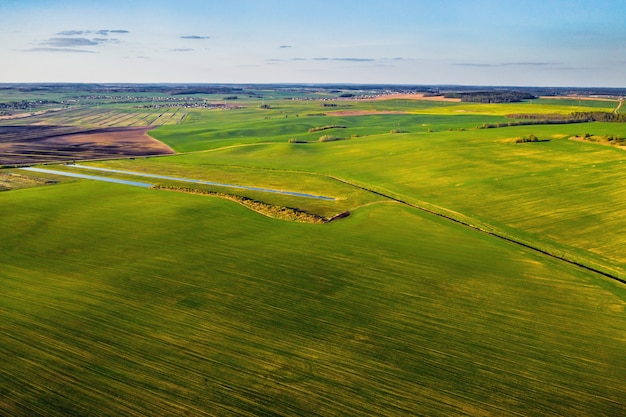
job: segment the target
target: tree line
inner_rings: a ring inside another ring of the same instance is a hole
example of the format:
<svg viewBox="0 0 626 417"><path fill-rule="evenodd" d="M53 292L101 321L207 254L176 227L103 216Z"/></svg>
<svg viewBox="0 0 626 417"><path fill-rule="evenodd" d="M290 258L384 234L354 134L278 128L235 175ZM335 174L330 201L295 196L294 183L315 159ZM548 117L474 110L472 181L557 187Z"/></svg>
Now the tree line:
<svg viewBox="0 0 626 417"><path fill-rule="evenodd" d="M553 124L568 124L594 122L612 122L619 123L626 122L626 114L618 114L611 112L605 112L596 111L592 112L573 112L569 114L510 114L505 117L518 120L513 121L484 124L479 128L484 129L515 126Z"/></svg>
<svg viewBox="0 0 626 417"><path fill-rule="evenodd" d="M524 100L536 99L537 97L532 94L528 93L513 91L478 91L476 92L448 92L444 93L444 98L460 98L462 102L487 103L505 103L520 102Z"/></svg>

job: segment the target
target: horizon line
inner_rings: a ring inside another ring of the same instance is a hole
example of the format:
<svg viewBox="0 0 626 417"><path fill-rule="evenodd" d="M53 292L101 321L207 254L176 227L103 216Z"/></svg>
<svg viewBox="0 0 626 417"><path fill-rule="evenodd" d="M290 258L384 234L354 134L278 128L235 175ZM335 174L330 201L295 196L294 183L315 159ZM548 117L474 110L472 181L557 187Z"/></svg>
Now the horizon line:
<svg viewBox="0 0 626 417"><path fill-rule="evenodd" d="M597 86L553 85L526 85L504 84L473 84L451 83L427 83L423 84L415 83L381 83L327 82L166 82L139 82L125 81L115 82L105 81L101 82L67 81L21 81L17 82L0 82L0 86L25 85L99 85L110 86L123 85L146 86L210 86L222 85L235 86L343 86L412 87L459 87L482 88L530 88L547 89L551 88L560 89L606 89L625 90L626 86L620 87L595 85Z"/></svg>

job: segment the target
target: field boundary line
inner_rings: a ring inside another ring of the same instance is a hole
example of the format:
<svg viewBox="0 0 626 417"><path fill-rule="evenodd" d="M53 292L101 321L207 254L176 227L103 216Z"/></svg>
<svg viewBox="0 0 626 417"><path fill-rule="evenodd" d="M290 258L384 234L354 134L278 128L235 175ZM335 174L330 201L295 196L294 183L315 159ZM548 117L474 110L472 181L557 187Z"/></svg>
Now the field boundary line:
<svg viewBox="0 0 626 417"><path fill-rule="evenodd" d="M485 228L455 217L451 214L447 214L418 204L412 203L382 192L357 184L345 179L328 174L299 170L281 169L251 166L235 165L239 167L262 170L289 172L308 174L328 178L379 196L422 211L454 222L477 231L506 241L542 254L578 267L601 275L612 280L626 285L626 279L614 274L569 258L564 255L554 253L548 249L543 249L534 245ZM190 153L214 151L229 148L258 145L262 143L254 144L241 144L207 150L190 152ZM356 207L353 210L367 206L378 202L374 202ZM217 166L235 166L226 164L213 164ZM274 142L264 142L261 144L271 144ZM451 212L444 208L441 209L446 211Z"/></svg>
<svg viewBox="0 0 626 417"><path fill-rule="evenodd" d="M327 177L331 178L343 183L397 202L399 203L459 224L471 229L500 239L531 250L536 252L581 268L588 271L596 273L610 279L626 285L626 279L601 270L592 266L586 265L580 262L558 254L553 253L546 249L542 249L531 244L523 242L507 236L503 234L488 230L479 226L474 225L468 222L454 217L448 214L441 213L436 211L383 193L351 182L347 180L333 176L327 174Z"/></svg>

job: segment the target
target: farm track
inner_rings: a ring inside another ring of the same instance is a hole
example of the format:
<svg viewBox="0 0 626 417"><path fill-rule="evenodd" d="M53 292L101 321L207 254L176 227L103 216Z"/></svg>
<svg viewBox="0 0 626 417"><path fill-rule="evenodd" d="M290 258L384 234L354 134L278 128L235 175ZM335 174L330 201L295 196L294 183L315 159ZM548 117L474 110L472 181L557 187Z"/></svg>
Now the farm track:
<svg viewBox="0 0 626 417"><path fill-rule="evenodd" d="M202 184L215 186L241 189L279 194L288 195L298 197L326 200L336 200L332 197L322 196L290 191L265 188L221 183L216 182L185 178L137 172L111 169L72 164L67 166L82 169L93 170L98 171L150 178L169 180L182 182Z"/></svg>
<svg viewBox="0 0 626 417"><path fill-rule="evenodd" d="M64 176L86 179L94 180L99 181L116 183L141 187L148 188L153 186L153 184L133 181L124 180L113 178L81 174L54 170L44 169L32 167L25 167L20 169L33 172L43 173Z"/></svg>

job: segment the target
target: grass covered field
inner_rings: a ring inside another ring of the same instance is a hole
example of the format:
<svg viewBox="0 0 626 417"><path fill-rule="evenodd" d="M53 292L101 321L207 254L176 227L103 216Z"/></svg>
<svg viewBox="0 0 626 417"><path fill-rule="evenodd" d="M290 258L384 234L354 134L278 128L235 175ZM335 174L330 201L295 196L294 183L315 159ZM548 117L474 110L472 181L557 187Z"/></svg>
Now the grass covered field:
<svg viewBox="0 0 626 417"><path fill-rule="evenodd" d="M38 174L39 180L0 194L0 415L137 415L279 415L614 416L626 414L626 286L617 281L513 242L523 243L619 277L626 278L624 149L569 139L586 134L626 136L625 124L607 123L480 128L485 123L507 122L506 114L571 112L615 108L616 102L542 99L535 102L491 105L411 100L336 101L337 107L322 107L319 101L267 100L268 110L251 98L235 110L190 110L182 124L163 125L149 133L182 154L171 156L90 162L99 167L333 196L335 202L192 184L196 191L218 191L281 207L290 207L327 217L349 210L350 216L324 225L274 219L222 198ZM142 177L98 171L98 175L142 181ZM9 169L7 179L35 175L26 171ZM323 134L342 136L345 141L317 142ZM514 143L532 133L544 142ZM181 182L160 179L159 186L180 187ZM481 230L423 211L419 207L450 217ZM51 165L53 170L78 171L73 166ZM124 122L108 113L101 123ZM331 115L348 109L358 115ZM312 132L310 128L344 126ZM292 138L309 143L287 143Z"/></svg>
<svg viewBox="0 0 626 417"><path fill-rule="evenodd" d="M626 232L626 197L622 191L626 186L621 174L626 156L625 149L568 140L585 134L626 136L626 126L618 123L584 123L565 125L518 126L493 129L471 128L466 116L368 115L338 118L324 116L326 124L351 125L351 128L333 130L371 132L344 141L329 143L259 143L246 146L224 146L220 149L175 157L179 161L192 161L190 165L242 166L263 169L309 172L341 178L350 182L445 214L449 214L482 227L626 278L626 257L622 249ZM402 117L410 133L392 134L386 129ZM532 133L546 142L514 144L516 138L528 137ZM426 119L439 129L428 132L421 122ZM209 148L215 144L212 136L197 144ZM178 147L176 137L171 137L167 143L174 148ZM388 118L388 127L378 120ZM453 128L463 123L467 128ZM181 135L184 144L189 136ZM454 124L448 120L460 117Z"/></svg>
<svg viewBox="0 0 626 417"><path fill-rule="evenodd" d="M624 341L624 288L559 262L395 204L373 206L356 212L351 219L322 227L268 219L221 199L81 181L44 188L14 191L2 195L3 240L2 273L2 413L12 415L102 415L187 414L197 415L344 414L557 415L570 413L616 415L623 413Z"/></svg>
<svg viewBox="0 0 626 417"><path fill-rule="evenodd" d="M593 111L612 111L618 104L610 101L580 101L581 105L559 104L560 100L546 99L537 103L483 104L409 100L388 100L339 102L336 107L322 107L317 102L277 101L266 110L253 106L235 110L206 112L201 110L191 110L183 125L163 126L151 132L154 137L165 142L179 152L197 151L237 144L267 142L286 142L291 138L306 141L317 141L321 135L331 133L348 138L384 134L396 129L408 133L418 133L454 130L471 130L486 124L511 121L506 115L524 113L548 114ZM337 125L346 127L322 132L309 132L309 129L328 125ZM358 116L344 116L345 112L375 112ZM391 111L404 114L384 114ZM597 102L605 108L596 107Z"/></svg>

